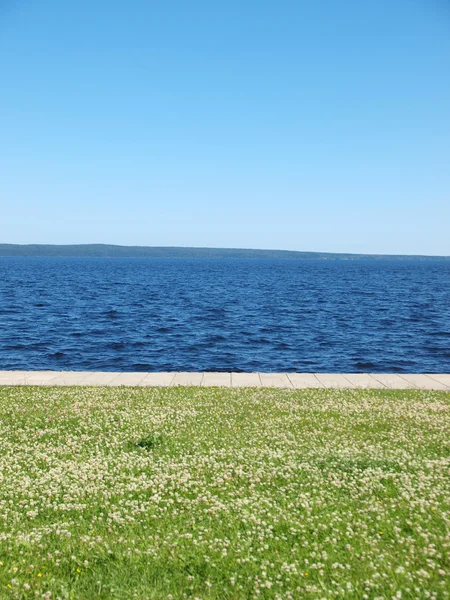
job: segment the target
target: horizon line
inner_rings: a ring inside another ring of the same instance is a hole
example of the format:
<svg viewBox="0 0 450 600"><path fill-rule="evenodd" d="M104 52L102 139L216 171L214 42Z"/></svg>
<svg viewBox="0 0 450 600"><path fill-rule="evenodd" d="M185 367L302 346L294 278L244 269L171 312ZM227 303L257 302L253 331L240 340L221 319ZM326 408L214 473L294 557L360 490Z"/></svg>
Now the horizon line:
<svg viewBox="0 0 450 600"><path fill-rule="evenodd" d="M60 248L77 247L106 247L130 249L153 249L182 250L201 250L224 251L270 252L305 254L336 255L361 256L382 256L405 257L450 258L450 255L423 254L393 253L367 252L322 251L318 250L297 250L285 249L263 248L205 246L162 245L146 245L138 244L130 245L100 242L86 243L66 243L62 244L56 243L20 243L0 242L0 248L5 247L56 247Z"/></svg>

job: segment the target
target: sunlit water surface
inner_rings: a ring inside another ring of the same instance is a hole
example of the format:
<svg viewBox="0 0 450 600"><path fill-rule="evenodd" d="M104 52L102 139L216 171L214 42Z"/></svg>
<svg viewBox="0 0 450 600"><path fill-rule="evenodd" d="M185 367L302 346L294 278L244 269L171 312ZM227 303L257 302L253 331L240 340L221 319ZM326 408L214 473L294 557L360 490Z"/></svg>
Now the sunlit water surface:
<svg viewBox="0 0 450 600"><path fill-rule="evenodd" d="M440 372L450 372L450 261L400 261L378 260L347 261L195 259L20 258L0 258L0 369L110 370L115 371L175 371Z"/></svg>

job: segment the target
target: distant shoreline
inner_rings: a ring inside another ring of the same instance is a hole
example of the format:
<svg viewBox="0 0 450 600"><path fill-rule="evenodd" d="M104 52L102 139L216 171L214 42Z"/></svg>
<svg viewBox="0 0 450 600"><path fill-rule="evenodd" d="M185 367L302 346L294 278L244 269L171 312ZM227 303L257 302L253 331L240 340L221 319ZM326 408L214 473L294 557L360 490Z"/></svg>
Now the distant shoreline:
<svg viewBox="0 0 450 600"><path fill-rule="evenodd" d="M279 250L185 247L124 246L117 245L93 244L60 245L32 244L25 245L15 244L0 244L0 257L36 257L87 258L186 258L190 259L203 258L226 259L253 259L326 260L374 260L378 259L393 260L450 260L450 256L406 255L370 254L334 253Z"/></svg>

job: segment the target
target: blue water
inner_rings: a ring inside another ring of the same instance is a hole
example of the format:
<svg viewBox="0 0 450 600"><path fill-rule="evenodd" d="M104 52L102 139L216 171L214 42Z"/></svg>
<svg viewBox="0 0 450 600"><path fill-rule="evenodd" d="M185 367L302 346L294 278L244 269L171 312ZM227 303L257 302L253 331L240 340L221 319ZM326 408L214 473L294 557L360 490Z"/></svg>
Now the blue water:
<svg viewBox="0 0 450 600"><path fill-rule="evenodd" d="M198 371L450 372L450 261L353 261L172 259L0 258L0 369L22 369L154 371L167 370Z"/></svg>

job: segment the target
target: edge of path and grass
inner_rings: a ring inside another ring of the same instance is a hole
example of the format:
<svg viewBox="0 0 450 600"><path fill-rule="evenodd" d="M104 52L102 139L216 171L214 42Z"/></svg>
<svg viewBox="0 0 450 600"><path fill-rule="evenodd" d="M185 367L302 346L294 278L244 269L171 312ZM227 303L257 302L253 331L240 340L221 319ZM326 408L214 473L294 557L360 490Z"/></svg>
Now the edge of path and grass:
<svg viewBox="0 0 450 600"><path fill-rule="evenodd" d="M450 393L433 391L228 389L198 388L0 387L0 598L94 599L363 598L450 598Z"/></svg>

